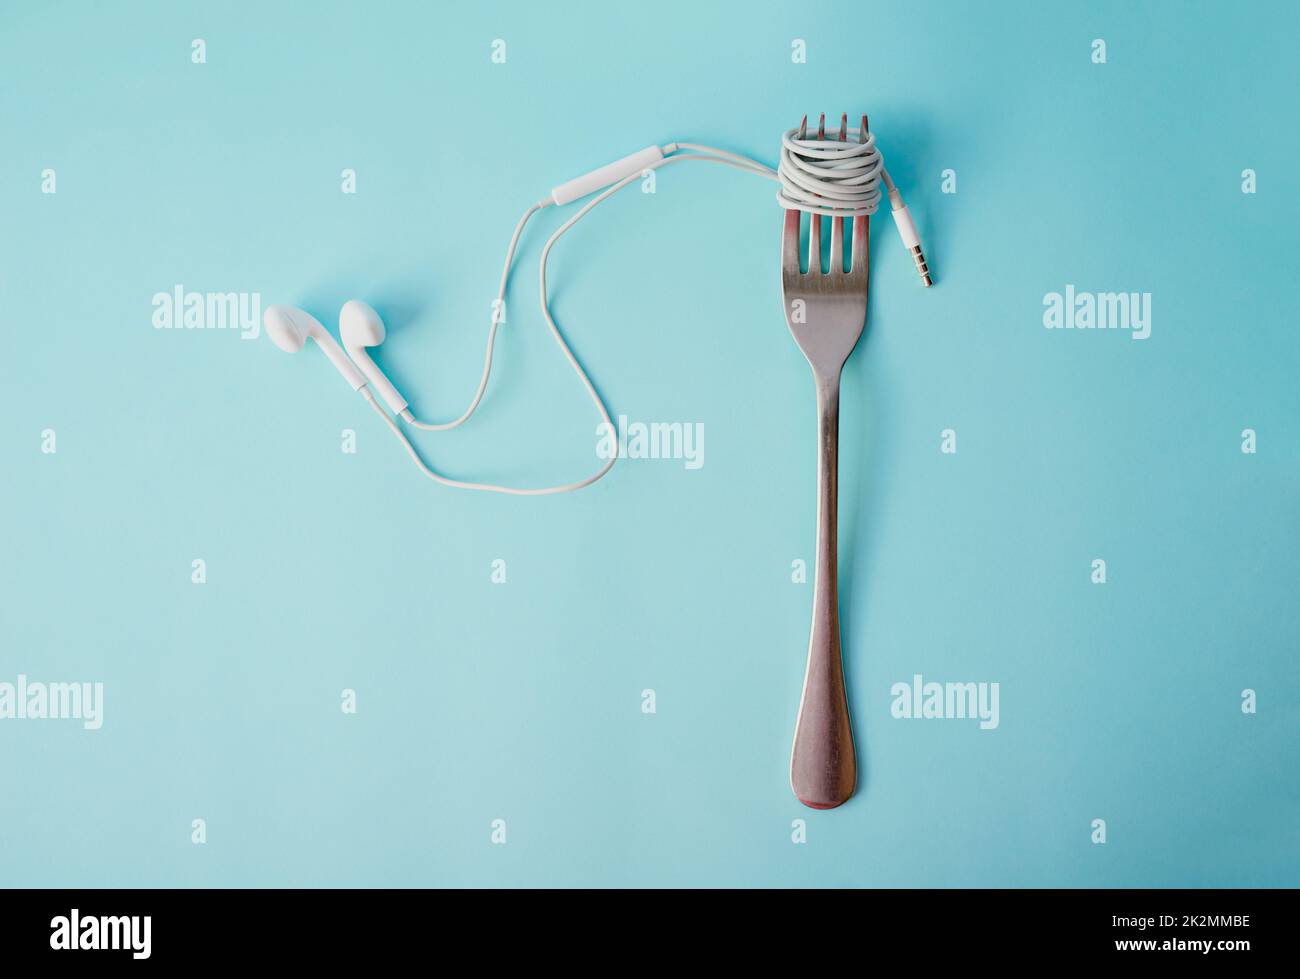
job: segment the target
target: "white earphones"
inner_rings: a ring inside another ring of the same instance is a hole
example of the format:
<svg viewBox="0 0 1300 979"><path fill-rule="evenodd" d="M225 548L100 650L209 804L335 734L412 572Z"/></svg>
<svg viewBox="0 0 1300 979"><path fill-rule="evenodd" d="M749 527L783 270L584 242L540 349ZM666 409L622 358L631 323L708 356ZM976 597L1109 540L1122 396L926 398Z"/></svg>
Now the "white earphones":
<svg viewBox="0 0 1300 979"><path fill-rule="evenodd" d="M274 343L283 350L292 354L300 351L309 337L313 339L343 376L354 390L360 391L366 385L366 380L344 353L332 336L317 319L299 308L282 305L273 305L266 310L263 317L265 330Z"/></svg>
<svg viewBox="0 0 1300 979"><path fill-rule="evenodd" d="M407 407L407 403L370 357L367 348L379 346L385 340L386 332L382 319L372 307L360 300L349 300L342 308L339 316L340 334L344 350L394 414L400 415Z"/></svg>
<svg viewBox="0 0 1300 979"><path fill-rule="evenodd" d="M385 422L423 473L440 484L457 488L489 491L515 495L545 495L567 492L587 486L609 471L617 457L613 456L593 475L577 482L542 488L518 488L448 479L429 468L400 427L380 405L369 385L373 385L393 412L412 425L429 430L443 430L456 427L469 417L481 399L491 366L491 338L482 381L470 407L458 420L440 425L421 423L414 418L404 399L367 353L367 348L377 346L385 339L386 331L379 313L360 300L349 300L340 311L340 332L345 345L342 349L319 321L302 309L281 305L269 306L263 317L265 329L275 344L287 352L296 352L302 349L308 336L313 338L354 389L363 396ZM561 344L585 382L607 425L613 430L612 422L585 374L561 339Z"/></svg>

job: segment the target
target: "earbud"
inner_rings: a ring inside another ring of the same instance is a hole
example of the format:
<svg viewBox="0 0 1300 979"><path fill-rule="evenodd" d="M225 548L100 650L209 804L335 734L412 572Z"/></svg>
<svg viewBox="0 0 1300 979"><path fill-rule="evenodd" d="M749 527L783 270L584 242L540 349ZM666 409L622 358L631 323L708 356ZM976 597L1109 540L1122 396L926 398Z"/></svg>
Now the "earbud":
<svg viewBox="0 0 1300 979"><path fill-rule="evenodd" d="M273 305L265 310L263 320L266 333L279 348L290 353L296 353L302 349L308 337L312 338L344 377L354 390L365 388L366 380L344 353L334 339L318 320L299 308L282 305Z"/></svg>
<svg viewBox="0 0 1300 979"><path fill-rule="evenodd" d="M366 348L378 346L384 341L387 332L378 313L366 303L356 300L349 300L341 309L339 318L340 334L344 348L352 361L366 377L376 393L386 402L394 414L400 415L407 407L407 403L384 374L372 360Z"/></svg>

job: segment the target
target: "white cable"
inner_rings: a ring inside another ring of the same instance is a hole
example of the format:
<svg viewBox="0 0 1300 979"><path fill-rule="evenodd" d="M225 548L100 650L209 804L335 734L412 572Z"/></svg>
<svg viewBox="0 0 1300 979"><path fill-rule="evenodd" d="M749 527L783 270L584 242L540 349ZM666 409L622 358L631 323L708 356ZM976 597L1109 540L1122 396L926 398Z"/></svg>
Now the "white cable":
<svg viewBox="0 0 1300 979"><path fill-rule="evenodd" d="M777 200L785 208L831 217L856 217L874 214L881 198L880 183L884 183L894 207L894 217L908 247L913 248L902 219L916 236L908 213L884 166L871 132L860 143L855 129L849 142L797 139L797 130L791 128L784 136L778 171L741 155L701 144L672 142L662 147L663 158L650 162L605 188L558 228L543 246L539 264L540 307L547 326L611 432L615 427L599 393L563 336L549 309L546 274L550 251L559 239L592 209L651 170L679 161L692 160L719 163L780 182ZM555 202L548 198L531 205L520 218L509 242L487 338L484 364L478 387L467 409L455 420L443 423L421 423L408 408L400 412L400 418L417 429L442 432L460 426L472 416L483 398L490 377L495 340L516 249L524 228L532 216ZM618 458L617 439L612 439L613 449L610 459L591 476L575 482L542 488L519 488L457 480L438 474L425 463L405 433L366 388L362 392L424 474L439 483L451 487L516 495L546 495L568 492L589 486L608 473ZM919 245L912 251L919 256Z"/></svg>
<svg viewBox="0 0 1300 979"><path fill-rule="evenodd" d="M613 456L601 470L586 479L563 485L536 489L507 487L492 484L476 483L452 479L438 474L425 463L406 434L366 387L361 390L366 399L401 443L417 466L426 476L443 485L460 489L496 492L513 495L546 495L567 492L582 488L596 481L611 468L618 455ZM608 416L601 404L602 415Z"/></svg>
<svg viewBox="0 0 1300 979"><path fill-rule="evenodd" d="M428 423L417 420L409 409L403 411L400 418L417 429L430 431L444 431L458 427L472 416L483 397L490 375L495 340L499 323L495 312L503 308L509 277L518 243L524 227L532 216L544 208L552 205L552 201L544 199L526 209L517 224L508 247L487 339L484 365L478 387L467 409L455 420L443 423ZM662 148L666 158L647 165L644 169L656 169L673 160L698 159L725 163L739 169L776 180L776 171L748 158L723 150L691 143L670 143ZM607 198L641 174L637 173L614 184L585 206L563 227L557 231L547 243L547 252L557 238L596 204ZM666 156L679 148L689 149L714 155L683 154L673 157ZM542 307L544 315L550 321L543 282ZM562 347L568 352L561 338L557 335Z"/></svg>
<svg viewBox="0 0 1300 979"><path fill-rule="evenodd" d="M543 316L554 338L611 432L615 430L608 411L588 375L565 340L549 309L546 274L550 251L558 240L593 208L629 184L642 178L642 172L629 175L604 190L587 203L554 232L543 247L539 264L540 303ZM496 492L513 495L547 495L568 492L586 487L603 477L618 459L617 439L612 439L613 449L611 456L601 468L587 478L567 484L538 488L519 488L455 480L437 473L425 463L407 436L366 388L362 393L381 416L423 473L440 484L463 489ZM694 144L673 144L663 147L665 153L675 152L679 147L701 151L697 153L681 153L647 164L645 169L656 169L670 163L692 159L720 163L776 180L776 171L739 155ZM498 319L494 314L489 328L484 366L477 391L465 412L454 421L440 424L420 423L409 409L402 411L400 418L413 426L425 430L447 430L461 425L471 417L481 401L490 376ZM499 310L504 299L514 255L524 226L533 215L553 202L543 199L525 211L518 223L509 245L494 311Z"/></svg>
<svg viewBox="0 0 1300 979"><path fill-rule="evenodd" d="M882 197L880 186L882 179L892 191L893 185L884 169L882 156L876 146L874 133L849 130L844 141L799 137L799 129L792 128L783 135L778 174L782 186L777 198L782 207L830 217L860 217L874 214Z"/></svg>
<svg viewBox="0 0 1300 979"><path fill-rule="evenodd" d="M499 323L498 311L502 309L515 252L524 227L532 216L548 205L550 201L541 201L527 209L518 221L509 244L487 338L485 361L479 385L467 409L454 421L443 423L426 423L416 420L409 409L402 412L401 417L415 428L431 431L442 431L456 428L471 417L482 399L489 379L492 362L495 337Z"/></svg>

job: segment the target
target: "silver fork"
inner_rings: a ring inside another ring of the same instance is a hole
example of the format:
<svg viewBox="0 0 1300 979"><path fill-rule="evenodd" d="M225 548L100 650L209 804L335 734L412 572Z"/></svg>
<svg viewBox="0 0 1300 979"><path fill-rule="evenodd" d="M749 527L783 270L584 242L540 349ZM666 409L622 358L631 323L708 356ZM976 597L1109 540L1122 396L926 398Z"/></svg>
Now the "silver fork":
<svg viewBox="0 0 1300 979"><path fill-rule="evenodd" d="M829 271L821 272L821 216L810 215L808 272L800 272L800 211L785 211L782 253L782 286L786 317L791 333L813 371L818 405L818 501L813 614L808 660L792 753L791 784L797 798L807 806L823 809L838 807L854 793L857 771L842 665L837 594L837 477L839 393L842 367L863 333L867 305L869 218L854 218L849 272L843 270L843 218L832 218ZM847 114L841 120L839 140L847 139ZM825 139L825 114L818 127L818 139ZM806 138L807 116L800 125L800 138ZM863 115L860 138L869 130Z"/></svg>

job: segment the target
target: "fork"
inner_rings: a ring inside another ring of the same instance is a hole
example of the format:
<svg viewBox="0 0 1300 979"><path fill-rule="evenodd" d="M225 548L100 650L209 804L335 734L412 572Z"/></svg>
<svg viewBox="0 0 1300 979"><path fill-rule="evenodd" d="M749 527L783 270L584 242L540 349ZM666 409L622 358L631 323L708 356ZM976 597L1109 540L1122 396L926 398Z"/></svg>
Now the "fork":
<svg viewBox="0 0 1300 979"><path fill-rule="evenodd" d="M818 501L813 614L808 660L792 752L791 784L796 797L806 806L819 809L837 808L851 796L856 784L857 768L842 666L837 591L837 508L839 397L841 370L863 332L867 307L869 217L854 218L849 272L844 270L844 218L831 218L830 267L824 274L821 268L821 215L810 214L808 272L800 272L800 210L785 210L782 249L782 292L789 329L813 371L818 407ZM841 119L839 141L847 140L847 113ZM818 128L818 139L826 139L824 113ZM868 133L867 117L862 117L860 140ZM806 138L807 116L800 126L799 139Z"/></svg>

